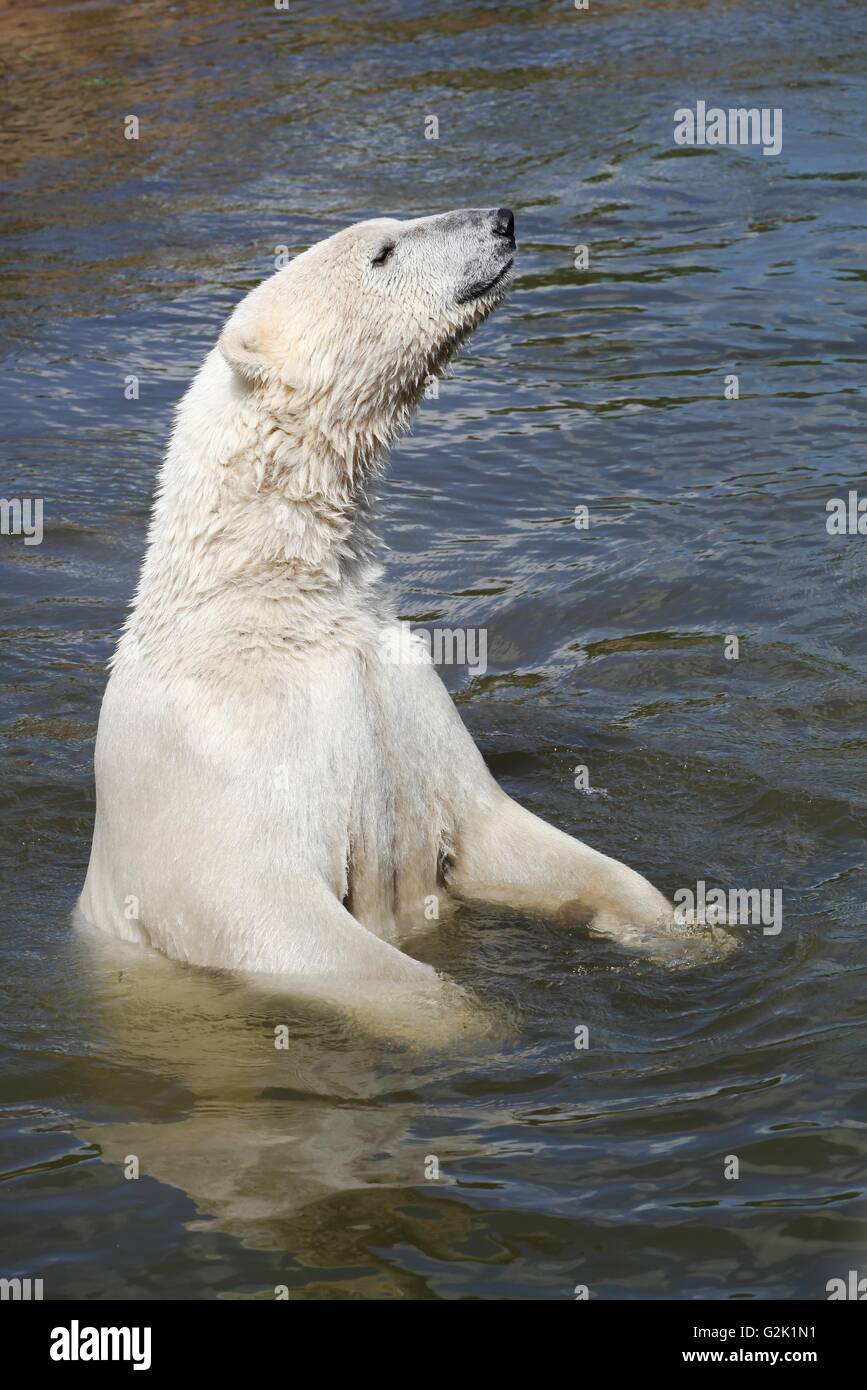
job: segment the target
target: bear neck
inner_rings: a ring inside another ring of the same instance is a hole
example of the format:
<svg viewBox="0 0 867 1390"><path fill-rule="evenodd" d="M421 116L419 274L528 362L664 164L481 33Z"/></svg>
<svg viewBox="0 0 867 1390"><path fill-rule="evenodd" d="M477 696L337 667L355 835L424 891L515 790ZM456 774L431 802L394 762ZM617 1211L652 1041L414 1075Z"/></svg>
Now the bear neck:
<svg viewBox="0 0 867 1390"><path fill-rule="evenodd" d="M380 417L375 431L356 420L337 427L323 406L239 384L215 349L181 403L159 480L139 587L117 655L150 653L163 661L165 643L187 654L196 666L225 659L227 651L251 644L288 650L339 637L356 643L373 639L388 611L382 592L378 542L371 524L369 489L381 468L386 446L406 417L405 409L385 429Z"/></svg>

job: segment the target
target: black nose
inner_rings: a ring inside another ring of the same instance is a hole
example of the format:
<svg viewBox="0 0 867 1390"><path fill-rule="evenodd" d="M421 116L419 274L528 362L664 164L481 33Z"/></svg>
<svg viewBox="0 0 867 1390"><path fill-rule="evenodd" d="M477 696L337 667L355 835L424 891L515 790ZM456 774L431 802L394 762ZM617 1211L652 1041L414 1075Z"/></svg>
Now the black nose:
<svg viewBox="0 0 867 1390"><path fill-rule="evenodd" d="M495 235L510 239L514 238L514 215L512 209L507 207L501 207L494 212L493 223L493 231Z"/></svg>

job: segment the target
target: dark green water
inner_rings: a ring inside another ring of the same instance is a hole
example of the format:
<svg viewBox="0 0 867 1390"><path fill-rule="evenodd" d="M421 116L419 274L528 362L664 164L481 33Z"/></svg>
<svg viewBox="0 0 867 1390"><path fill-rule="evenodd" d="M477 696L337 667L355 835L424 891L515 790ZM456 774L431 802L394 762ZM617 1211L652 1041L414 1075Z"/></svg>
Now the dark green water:
<svg viewBox="0 0 867 1390"><path fill-rule="evenodd" d="M44 543L0 539L3 596L0 1017L3 1044L1 1273L44 1278L46 1297L272 1297L276 1283L300 1297L572 1298L577 1283L606 1298L824 1298L826 1280L867 1268L865 1037L866 537L828 535L825 502L867 485L863 447L867 190L863 4L836 0L591 0L591 12L540 0L293 2L287 14L257 3L188 4L0 6L4 204L0 229L4 496L44 499ZM92 748L107 658L137 577L153 483L174 404L236 298L272 268L275 246L296 250L369 213L409 215L506 203L516 207L520 250L516 288L396 452L381 497L382 528L405 618L488 629L492 660L484 678L445 671L465 718L505 787L537 813L639 868L668 893L696 882L784 891L782 932L741 929L741 949L715 965L677 971L630 959L578 933L465 911L425 945L426 957L476 992L503 1021L494 1037L437 1051L364 1036L347 1021L156 959L95 953L68 925L87 862L93 811ZM675 148L672 112L697 102L783 108L783 150ZM577 764L607 796L575 790ZM141 140L123 140L126 114L140 116ZM572 265L577 243L592 248L589 272ZM740 400L723 399L727 374L740 376ZM740 637L740 660L724 658L725 634ZM129 373L142 379L138 402L122 394ZM573 526L578 505L591 506L590 531ZM589 1051L572 1046L579 1024L590 1027ZM726 1155L740 1158L740 1178L723 1178ZM278 1023L289 1025L289 1048L273 1048ZM138 1181L123 1177L127 1154L140 1160Z"/></svg>

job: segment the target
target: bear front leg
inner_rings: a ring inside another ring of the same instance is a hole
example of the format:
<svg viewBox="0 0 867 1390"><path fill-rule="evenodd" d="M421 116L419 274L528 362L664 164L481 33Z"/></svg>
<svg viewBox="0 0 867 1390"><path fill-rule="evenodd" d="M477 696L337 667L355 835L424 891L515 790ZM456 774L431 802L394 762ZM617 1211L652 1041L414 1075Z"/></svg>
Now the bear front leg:
<svg viewBox="0 0 867 1390"><path fill-rule="evenodd" d="M456 835L449 885L456 897L511 907L531 915L567 922L589 921L594 932L634 945L644 944L648 932L662 934L673 924L673 907L645 878L627 866L587 846L537 818L496 787L492 795L463 818Z"/></svg>

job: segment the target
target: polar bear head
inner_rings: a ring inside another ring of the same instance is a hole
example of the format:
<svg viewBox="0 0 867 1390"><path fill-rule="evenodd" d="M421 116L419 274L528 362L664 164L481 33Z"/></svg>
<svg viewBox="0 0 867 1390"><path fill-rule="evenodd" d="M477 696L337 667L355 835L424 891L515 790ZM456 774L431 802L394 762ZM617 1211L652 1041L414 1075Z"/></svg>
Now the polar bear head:
<svg viewBox="0 0 867 1390"><path fill-rule="evenodd" d="M283 394L287 410L313 412L328 433L365 430L384 442L406 421L430 377L442 371L457 348L499 303L509 285L516 244L511 209L462 210L408 221L379 218L358 223L311 247L255 289L237 306L222 334L218 347L237 377L253 391L264 390L272 404Z"/></svg>

